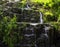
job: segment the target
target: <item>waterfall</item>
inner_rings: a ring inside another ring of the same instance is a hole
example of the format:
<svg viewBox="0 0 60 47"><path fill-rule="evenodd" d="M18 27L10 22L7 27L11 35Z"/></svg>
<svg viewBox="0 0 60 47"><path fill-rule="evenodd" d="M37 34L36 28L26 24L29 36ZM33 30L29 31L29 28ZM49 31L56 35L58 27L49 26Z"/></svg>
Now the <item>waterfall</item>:
<svg viewBox="0 0 60 47"><path fill-rule="evenodd" d="M41 12L40 13L40 23L43 24L43 16Z"/></svg>
<svg viewBox="0 0 60 47"><path fill-rule="evenodd" d="M28 3L30 2L27 0L26 1L27 3L25 8L22 7L21 9L23 10L21 11L26 10L33 10L29 7Z"/></svg>
<svg viewBox="0 0 60 47"><path fill-rule="evenodd" d="M28 4L29 2L29 0L26 0L27 2L26 6L27 4L27 8L30 8Z"/></svg>
<svg viewBox="0 0 60 47"><path fill-rule="evenodd" d="M47 34L49 29L51 28L46 26L45 27L45 34L44 34L48 39L48 34Z"/></svg>

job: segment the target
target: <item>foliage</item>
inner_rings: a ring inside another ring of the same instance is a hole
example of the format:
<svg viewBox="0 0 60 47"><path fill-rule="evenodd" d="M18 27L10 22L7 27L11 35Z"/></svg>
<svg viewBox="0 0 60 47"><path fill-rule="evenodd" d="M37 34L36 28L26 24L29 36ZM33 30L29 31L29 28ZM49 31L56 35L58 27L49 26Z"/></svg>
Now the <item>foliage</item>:
<svg viewBox="0 0 60 47"><path fill-rule="evenodd" d="M3 34L1 35L3 39L3 42L5 42L6 44L8 44L9 47L13 47L14 45L13 44L16 41L16 36L10 36L11 35L12 29L16 29L17 26L17 24L16 24L16 16L14 15L14 17L12 19L9 19L8 17L5 16L5 17L3 17L3 19L1 20L1 22L0 22L0 33ZM3 35L3 36L2 35ZM13 37L13 38L12 38Z"/></svg>

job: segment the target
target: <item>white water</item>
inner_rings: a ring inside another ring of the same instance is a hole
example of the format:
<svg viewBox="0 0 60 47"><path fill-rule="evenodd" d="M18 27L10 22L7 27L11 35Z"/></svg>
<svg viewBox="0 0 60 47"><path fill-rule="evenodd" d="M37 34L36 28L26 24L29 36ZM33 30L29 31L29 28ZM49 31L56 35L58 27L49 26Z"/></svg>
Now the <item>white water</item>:
<svg viewBox="0 0 60 47"><path fill-rule="evenodd" d="M40 23L43 24L43 16L41 12L40 13Z"/></svg>
<svg viewBox="0 0 60 47"><path fill-rule="evenodd" d="M23 10L21 11L26 10L33 10L29 7L28 2L29 4L29 0L26 0L27 3L25 8L22 7L21 9Z"/></svg>
<svg viewBox="0 0 60 47"><path fill-rule="evenodd" d="M51 28L49 27L45 26L44 30L45 28L45 34L44 34L48 39L48 34L47 34L49 29Z"/></svg>
<svg viewBox="0 0 60 47"><path fill-rule="evenodd" d="M28 4L29 2L29 0L26 0L27 4L27 8L30 8Z"/></svg>
<svg viewBox="0 0 60 47"><path fill-rule="evenodd" d="M31 25L35 26L39 24L37 23L30 23L30 25Z"/></svg>
<svg viewBox="0 0 60 47"><path fill-rule="evenodd" d="M45 28L45 33L47 33L50 28L50 27L45 26L44 30Z"/></svg>
<svg viewBox="0 0 60 47"><path fill-rule="evenodd" d="M27 3L27 8L30 8L28 4Z"/></svg>

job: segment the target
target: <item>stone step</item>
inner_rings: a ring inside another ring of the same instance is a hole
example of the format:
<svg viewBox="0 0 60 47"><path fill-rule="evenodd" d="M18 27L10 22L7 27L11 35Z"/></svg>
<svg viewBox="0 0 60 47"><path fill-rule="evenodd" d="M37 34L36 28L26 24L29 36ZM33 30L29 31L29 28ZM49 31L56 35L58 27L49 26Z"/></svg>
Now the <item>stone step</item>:
<svg viewBox="0 0 60 47"><path fill-rule="evenodd" d="M32 44L16 44L15 47L53 47L49 45L44 45Z"/></svg>
<svg viewBox="0 0 60 47"><path fill-rule="evenodd" d="M24 37L24 39L22 40L27 41L27 40L30 41L35 41L35 37Z"/></svg>
<svg viewBox="0 0 60 47"><path fill-rule="evenodd" d="M24 34L24 36L28 37L33 36L35 36L35 34Z"/></svg>
<svg viewBox="0 0 60 47"><path fill-rule="evenodd" d="M23 31L23 34L27 34L28 35L33 34L35 33L29 30L27 31Z"/></svg>
<svg viewBox="0 0 60 47"><path fill-rule="evenodd" d="M16 44L15 47L35 47L35 45L31 44Z"/></svg>

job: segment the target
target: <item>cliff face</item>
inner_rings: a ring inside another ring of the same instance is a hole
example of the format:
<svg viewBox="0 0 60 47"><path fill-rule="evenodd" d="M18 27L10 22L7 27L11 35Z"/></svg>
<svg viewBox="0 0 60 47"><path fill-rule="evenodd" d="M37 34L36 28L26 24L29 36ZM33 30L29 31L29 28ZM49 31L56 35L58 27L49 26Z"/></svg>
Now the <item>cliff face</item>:
<svg viewBox="0 0 60 47"><path fill-rule="evenodd" d="M39 22L39 18L40 18L39 12L37 12L33 10L24 10L26 9L22 10L21 8L10 8L12 9L8 9L4 11L4 15L12 18L13 16L14 18L14 14L15 14L17 18L17 22Z"/></svg>

